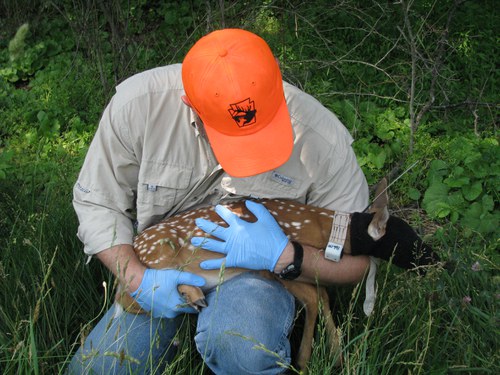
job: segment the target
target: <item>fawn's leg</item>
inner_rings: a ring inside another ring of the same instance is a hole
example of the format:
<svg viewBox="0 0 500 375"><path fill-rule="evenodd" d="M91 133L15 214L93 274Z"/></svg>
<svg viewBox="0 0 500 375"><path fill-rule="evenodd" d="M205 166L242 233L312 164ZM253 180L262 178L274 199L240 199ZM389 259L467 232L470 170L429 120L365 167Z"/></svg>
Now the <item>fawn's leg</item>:
<svg viewBox="0 0 500 375"><path fill-rule="evenodd" d="M326 288L320 286L319 290L321 310L325 321L325 326L330 347L330 353L333 355L338 355L338 359L336 365L338 366L342 365L343 358L342 357L340 338L340 333L337 329L334 322L331 310L329 304L329 297Z"/></svg>
<svg viewBox="0 0 500 375"><path fill-rule="evenodd" d="M298 353L297 364L305 375L307 371L307 364L310 359L312 351L312 346L314 334L316 319L318 315L318 311L319 301L317 289L314 285L299 282L283 280L280 280L284 285L301 303L304 307L305 311L305 320L301 342Z"/></svg>

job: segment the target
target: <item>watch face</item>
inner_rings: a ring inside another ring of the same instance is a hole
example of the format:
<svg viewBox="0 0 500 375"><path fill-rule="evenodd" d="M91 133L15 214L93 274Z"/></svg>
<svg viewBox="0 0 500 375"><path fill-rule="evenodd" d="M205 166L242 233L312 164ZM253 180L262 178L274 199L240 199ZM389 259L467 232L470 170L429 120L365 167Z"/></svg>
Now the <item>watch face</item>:
<svg viewBox="0 0 500 375"><path fill-rule="evenodd" d="M294 264L293 263L289 265L279 274L279 276L280 278L288 280L293 280L300 276L301 270L296 268Z"/></svg>

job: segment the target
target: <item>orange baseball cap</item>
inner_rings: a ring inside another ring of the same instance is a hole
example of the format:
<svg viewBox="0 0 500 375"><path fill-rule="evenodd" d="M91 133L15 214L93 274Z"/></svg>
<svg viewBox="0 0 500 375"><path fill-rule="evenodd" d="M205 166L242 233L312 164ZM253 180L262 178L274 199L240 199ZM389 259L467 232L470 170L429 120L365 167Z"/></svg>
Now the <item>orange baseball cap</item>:
<svg viewBox="0 0 500 375"><path fill-rule="evenodd" d="M246 177L272 170L284 164L290 157L293 147L293 133L290 118L285 100L280 69L267 43L257 35L241 29L223 29L211 33L200 39L190 50L183 61L182 78L186 95L194 109L203 121L208 138L214 153L222 168L230 175L236 177Z"/></svg>

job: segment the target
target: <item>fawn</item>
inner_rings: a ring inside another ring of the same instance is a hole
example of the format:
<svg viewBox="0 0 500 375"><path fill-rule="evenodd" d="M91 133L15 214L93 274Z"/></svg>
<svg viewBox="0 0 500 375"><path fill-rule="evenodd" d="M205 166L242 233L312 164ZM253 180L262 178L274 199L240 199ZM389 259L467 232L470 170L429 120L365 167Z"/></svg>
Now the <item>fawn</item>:
<svg viewBox="0 0 500 375"><path fill-rule="evenodd" d="M207 235L195 226L194 219L200 217L216 222L220 225L225 224L211 206L187 211L168 218L146 229L134 239L134 251L142 263L148 267L158 269L180 269L201 275L206 279L206 285L201 290L195 286L179 285L179 291L190 305L199 310L206 306L202 290L210 290L220 283L248 270L237 268L226 268L223 273L218 270L203 270L198 266L202 261L224 256L223 255L192 246L189 239L194 236L202 236ZM417 235L409 225L402 220L389 215L387 208L388 198L386 190L387 183L384 178L379 184L376 194L377 198L370 207L368 213L351 213L344 247L344 251L353 255L365 254L392 261L396 265L407 269L436 262L439 258ZM329 241L335 211L298 203L293 201L274 199L259 200L275 218L287 236L304 245L308 245L318 249L325 249ZM269 277L276 277L305 307L305 322L296 364L305 372L311 353L315 325L319 307L322 311L331 351L338 354L339 365L341 361L340 339L332 318L325 287L300 282L280 279L266 270L261 272ZM255 222L255 218L246 208L242 200L224 204L244 219ZM127 311L140 312L140 306L126 293L117 293L117 300Z"/></svg>

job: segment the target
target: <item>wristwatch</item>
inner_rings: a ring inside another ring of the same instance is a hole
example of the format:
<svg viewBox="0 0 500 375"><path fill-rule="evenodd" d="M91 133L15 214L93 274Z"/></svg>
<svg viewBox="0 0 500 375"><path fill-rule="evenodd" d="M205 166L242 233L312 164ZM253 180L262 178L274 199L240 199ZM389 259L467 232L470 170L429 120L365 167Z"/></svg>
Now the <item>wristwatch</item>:
<svg viewBox="0 0 500 375"><path fill-rule="evenodd" d="M301 244L295 241L291 241L294 248L294 257L293 262L284 268L278 275L279 278L287 280L293 280L300 276L301 272L301 268L303 260L303 248Z"/></svg>

